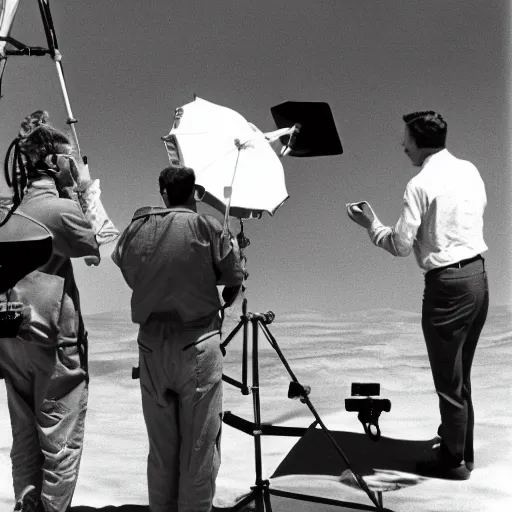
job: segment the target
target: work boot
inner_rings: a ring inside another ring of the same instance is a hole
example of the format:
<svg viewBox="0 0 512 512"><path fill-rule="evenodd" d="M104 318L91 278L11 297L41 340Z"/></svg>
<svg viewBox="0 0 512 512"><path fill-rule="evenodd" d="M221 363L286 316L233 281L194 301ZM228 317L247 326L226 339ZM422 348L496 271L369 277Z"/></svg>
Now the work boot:
<svg viewBox="0 0 512 512"><path fill-rule="evenodd" d="M24 488L17 500L15 505L14 512L44 512L44 508L40 499L40 492L33 485L29 485Z"/></svg>

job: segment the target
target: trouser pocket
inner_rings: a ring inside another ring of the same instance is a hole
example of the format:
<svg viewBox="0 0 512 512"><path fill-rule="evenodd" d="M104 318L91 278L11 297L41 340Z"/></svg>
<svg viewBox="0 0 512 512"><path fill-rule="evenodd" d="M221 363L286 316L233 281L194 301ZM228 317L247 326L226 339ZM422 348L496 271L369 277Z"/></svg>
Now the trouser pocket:
<svg viewBox="0 0 512 512"><path fill-rule="evenodd" d="M193 350L195 350L195 364L196 386L197 390L205 390L222 379L222 355L220 347L220 335L218 331L207 333L201 336L193 345Z"/></svg>

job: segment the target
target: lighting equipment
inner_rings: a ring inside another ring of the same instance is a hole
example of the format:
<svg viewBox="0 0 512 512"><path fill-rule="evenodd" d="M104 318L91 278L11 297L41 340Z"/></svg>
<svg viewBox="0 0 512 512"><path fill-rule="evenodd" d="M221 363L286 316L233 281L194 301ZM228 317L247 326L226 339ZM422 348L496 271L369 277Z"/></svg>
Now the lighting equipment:
<svg viewBox="0 0 512 512"><path fill-rule="evenodd" d="M240 231L237 236L239 243L245 278L242 287L242 314L238 323L220 346L224 357L228 345L242 329L243 334L242 347L242 382L223 374L223 381L239 389L244 396L252 393L254 417L252 422L226 411L223 416L223 423L254 437L255 469L256 475L255 484L247 495L228 510L233 512L242 509L250 502L255 501L256 512L272 512L271 495L346 507L350 507L351 503L283 491L271 488L269 479L263 479L262 470L262 452L261 437L265 435L292 436L302 437L308 429L304 428L286 427L262 424L260 398L259 361L259 335L261 331L280 359L291 379L288 391L288 399L298 399L307 406L315 418L314 425L319 425L332 444L334 449L343 461L356 480L361 489L367 494L374 506L369 508L355 503L354 508L360 509L391 512L383 508L382 491L373 492L353 467L343 451L316 411L309 397L311 387L300 383L288 363L269 327L276 317L272 310L264 313L253 313L248 311L248 302L245 296L245 281L248 275L245 268L247 260L243 250L251 243L244 233L243 219L239 219ZM248 381L248 361L250 348L252 361L252 382ZM249 347L249 338L253 346Z"/></svg>
<svg viewBox="0 0 512 512"><path fill-rule="evenodd" d="M330 108L327 103L289 102L272 107L271 112L279 130L263 133L235 111L195 97L193 101L176 109L172 129L163 139L171 165L184 165L194 170L197 184L205 190L203 201L224 214L224 227L227 231L228 216L236 217L241 225L237 236L244 276L242 288L242 314L238 323L220 346L226 356L226 347L242 329L243 335L242 364L242 382L223 374L225 382L238 388L244 396L252 393L254 417L252 422L225 411L223 422L254 437L256 481L250 492L231 509L235 512L254 500L257 512L272 512L270 495L279 495L301 500L332 504L347 507L347 503L303 495L291 494L271 488L269 480L263 479L261 437L265 435L302 436L308 429L263 425L261 421L259 367L259 333L262 332L284 365L291 378L288 393L289 399L298 399L307 406L343 461L374 505L364 509L384 511L381 492L373 493L361 476L354 470L345 454L325 425L309 399L311 388L300 383L290 367L269 328L275 317L274 312L257 313L249 312L245 285L247 278L245 249L250 243L244 232L244 219L261 218L263 211L273 215L288 197L286 189L283 168L279 157L335 155L343 153ZM248 381L248 366L249 350L252 355L252 382ZM269 143L281 141L282 147L278 156Z"/></svg>

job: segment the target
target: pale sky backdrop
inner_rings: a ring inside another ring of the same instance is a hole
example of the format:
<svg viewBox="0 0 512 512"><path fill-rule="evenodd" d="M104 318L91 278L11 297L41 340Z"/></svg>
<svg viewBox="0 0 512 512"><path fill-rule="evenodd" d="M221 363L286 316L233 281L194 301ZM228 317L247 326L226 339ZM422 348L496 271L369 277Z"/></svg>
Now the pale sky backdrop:
<svg viewBox="0 0 512 512"><path fill-rule="evenodd" d="M382 222L394 225L400 213L405 185L419 169L412 167L401 146L403 128L402 113L435 108L448 122L448 148L457 156L469 159L479 168L487 187L488 205L485 217L485 233L492 305L510 303L509 131L507 108L509 4L506 0L346 0L200 1L184 0L53 0L51 6L82 150L89 157L92 176L101 179L103 203L117 227L125 229L136 207L158 203L157 174L168 162L161 136L169 133L175 108L189 102L194 95L236 110L264 131L275 130L269 107L285 101L324 101L330 103L345 152L342 156L283 160L290 199L271 217L246 222L246 234L252 241L247 251L249 308L253 311L272 309L277 312L308 308L345 311L387 307L420 312L424 278L413 257L395 258L372 245L365 231L351 222L344 211L347 201L369 200ZM13 57L8 60L0 103L0 161L25 115L39 108L48 110L55 125L63 128L66 117L54 64L48 57ZM104 260L99 268L89 268L81 261L74 262L85 314L129 308L129 292L113 262ZM10 35L30 45L46 45L36 1L22 0Z"/></svg>

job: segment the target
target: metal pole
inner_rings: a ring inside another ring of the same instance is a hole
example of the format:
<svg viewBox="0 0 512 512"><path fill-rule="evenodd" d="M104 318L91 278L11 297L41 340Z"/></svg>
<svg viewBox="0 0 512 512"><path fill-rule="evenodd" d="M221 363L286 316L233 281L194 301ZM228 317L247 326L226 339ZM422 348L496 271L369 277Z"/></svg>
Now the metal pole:
<svg viewBox="0 0 512 512"><path fill-rule="evenodd" d="M262 463L261 440L262 431L261 426L260 396L259 393L259 368L258 345L258 334L259 322L258 317L251 317L252 327L252 383L253 407L255 427L254 434L256 476L256 485L259 486L262 484Z"/></svg>
<svg viewBox="0 0 512 512"><path fill-rule="evenodd" d="M74 125L77 121L73 115L65 81L63 73L63 70L61 61L62 57L59 51L56 49L54 59L61 88L68 117L67 123L70 127L72 134L73 140L79 157L81 157L81 152L76 130Z"/></svg>
<svg viewBox="0 0 512 512"><path fill-rule="evenodd" d="M58 49L56 34L54 28L49 4L49 0L38 0L38 3L50 54L56 65L57 72L61 88L68 117L67 123L70 127L74 144L79 157L81 157L81 152L76 130L74 125L77 121L74 117L72 112L64 76L62 64L62 56Z"/></svg>

